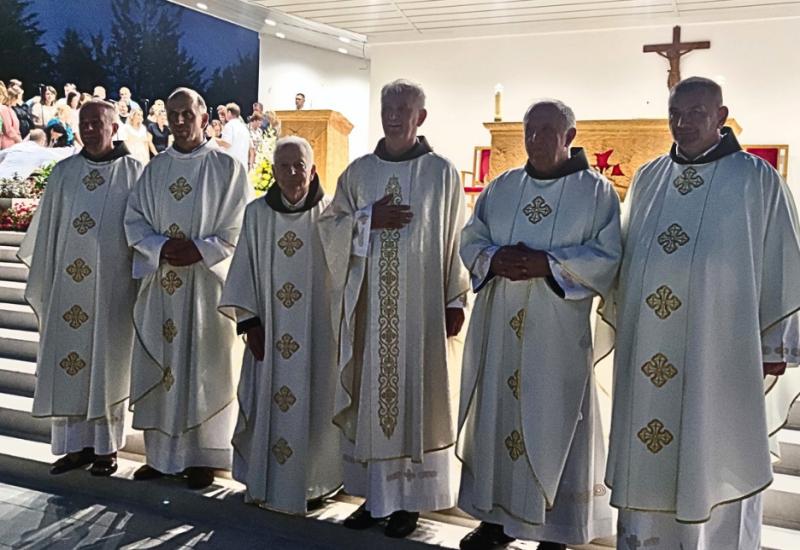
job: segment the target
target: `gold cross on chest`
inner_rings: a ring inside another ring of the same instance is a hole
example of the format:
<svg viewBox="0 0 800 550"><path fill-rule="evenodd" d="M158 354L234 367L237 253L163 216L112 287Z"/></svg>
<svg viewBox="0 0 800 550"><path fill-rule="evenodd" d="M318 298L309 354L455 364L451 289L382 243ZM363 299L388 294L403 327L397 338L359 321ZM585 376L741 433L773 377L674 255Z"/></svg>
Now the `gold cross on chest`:
<svg viewBox="0 0 800 550"><path fill-rule="evenodd" d="M680 61L681 57L694 50L701 49L709 49L711 45L709 41L685 42L681 42L681 27L676 25L673 29L673 38L672 43L643 45L643 53L655 53L669 60L670 67L668 75L668 88L671 89L681 80L680 67Z"/></svg>

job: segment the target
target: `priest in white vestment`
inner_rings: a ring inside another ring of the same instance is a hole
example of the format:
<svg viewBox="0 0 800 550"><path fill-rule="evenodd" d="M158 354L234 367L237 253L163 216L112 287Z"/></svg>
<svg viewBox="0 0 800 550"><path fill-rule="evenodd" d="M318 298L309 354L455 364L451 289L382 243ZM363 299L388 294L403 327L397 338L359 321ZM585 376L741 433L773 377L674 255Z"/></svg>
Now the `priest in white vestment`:
<svg viewBox="0 0 800 550"><path fill-rule="evenodd" d="M293 136L280 139L275 146L273 169L276 181L264 197L250 203L245 212L243 226L220 302L220 310L237 321L239 333L246 333L248 348L244 356L238 394L240 411L233 439L233 477L247 486L246 499L268 508L295 514L303 514L321 504L322 499L338 490L342 484L340 432L331 421L338 378L336 341L331 316L331 278L325 263L318 223L321 213L331 201L324 195L314 164L312 148L305 139Z"/></svg>
<svg viewBox="0 0 800 550"><path fill-rule="evenodd" d="M57 474L92 463L91 474L109 476L117 469L116 451L124 445L124 420L129 388L134 332L131 315L135 298L135 285L130 276L132 256L125 239L124 216L128 197L142 170L141 164L129 155L124 143L111 141L118 127L113 105L96 99L80 110L80 130L85 143L81 153L61 161L54 168L34 219L19 250L19 258L31 268L24 296L37 315L40 334L33 408L33 417L52 417L51 446L53 454L67 454L52 465L51 473Z"/></svg>
<svg viewBox="0 0 800 550"><path fill-rule="evenodd" d="M738 550L760 549L761 492L772 483L763 377L780 374L799 344L795 314L800 306L800 247L795 207L789 190L776 171L763 160L742 151L732 131L724 126L728 114L719 85L705 78L690 78L674 86L669 99L669 124L675 143L669 153L644 165L637 173L626 201L629 210L623 221L624 254L616 303L616 346L612 428L606 482L612 489L611 505L619 508L618 543L620 548Z"/></svg>
<svg viewBox="0 0 800 550"><path fill-rule="evenodd" d="M606 297L611 289L622 253L618 196L609 182L590 167L583 149L569 149L576 133L574 112L557 99L533 103L524 116L525 144L529 160L524 167L507 171L488 185L477 200L475 210L461 237L461 256L471 273L476 298L465 346L459 421L459 456L463 462L459 507L483 522L461 541L461 550L482 550L501 547L517 538L542 541L539 550L566 550L566 544L582 544L613 533L612 515L603 481L605 453L594 378L590 319L594 296Z"/></svg>
<svg viewBox="0 0 800 550"><path fill-rule="evenodd" d="M204 137L208 116L203 98L194 91L179 87L167 101L168 120L174 139L173 146L150 162L130 198L125 220L128 242L134 250L133 278L141 280L134 310L137 339L134 347L131 398L134 428L143 430L147 464L136 472L135 479L147 479L186 472L190 488L204 488L213 482L213 469L230 469L232 457L231 437L236 418L235 389L242 351L234 321L217 310L229 264L240 232L244 210L251 194L243 166Z"/></svg>
<svg viewBox="0 0 800 550"><path fill-rule="evenodd" d="M456 395L458 365L448 361L448 338L457 335L464 321L463 301L468 290L468 277L458 255L460 233L464 223L464 198L457 171L449 161L434 153L423 137L417 137L417 129L426 118L423 89L403 80L386 85L381 92L383 138L374 153L354 160L340 177L334 200L320 221L326 257L337 287L345 293L336 295L337 316L341 318L339 366L340 376L334 421L343 430L344 484L348 493L366 497L366 502L344 524L349 528L364 529L391 514L385 533L392 537L404 537L416 528L419 512L447 508L455 505L458 473L454 458Z"/></svg>

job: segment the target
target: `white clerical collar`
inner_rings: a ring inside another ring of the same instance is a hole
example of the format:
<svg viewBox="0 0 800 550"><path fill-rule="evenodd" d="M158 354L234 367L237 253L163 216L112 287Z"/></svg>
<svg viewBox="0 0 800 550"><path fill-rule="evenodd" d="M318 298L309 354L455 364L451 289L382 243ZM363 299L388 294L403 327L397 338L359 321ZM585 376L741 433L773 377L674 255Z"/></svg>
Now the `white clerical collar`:
<svg viewBox="0 0 800 550"><path fill-rule="evenodd" d="M690 162L704 157L708 155L718 147L719 147L723 140L721 139L708 149L702 153L692 158L690 158L681 151L680 147L676 147L676 155L682 159Z"/></svg>
<svg viewBox="0 0 800 550"><path fill-rule="evenodd" d="M280 195L282 203L287 209L292 211L296 211L302 208L305 200L307 196L307 193L297 202L293 204L281 193Z"/></svg>

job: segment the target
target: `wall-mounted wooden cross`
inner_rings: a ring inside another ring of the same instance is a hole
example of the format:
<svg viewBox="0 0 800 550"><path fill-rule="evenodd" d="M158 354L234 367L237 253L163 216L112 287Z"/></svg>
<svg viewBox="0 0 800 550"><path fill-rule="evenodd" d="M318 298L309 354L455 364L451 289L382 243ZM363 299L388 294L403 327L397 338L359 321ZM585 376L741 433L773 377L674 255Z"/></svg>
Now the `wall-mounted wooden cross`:
<svg viewBox="0 0 800 550"><path fill-rule="evenodd" d="M681 57L691 51L699 49L710 49L710 41L687 42L681 43L681 27L676 25L673 29L673 43L646 45L642 48L644 53L650 53L654 52L669 60L670 67L668 75L668 88L670 89L681 80L680 69L680 61Z"/></svg>

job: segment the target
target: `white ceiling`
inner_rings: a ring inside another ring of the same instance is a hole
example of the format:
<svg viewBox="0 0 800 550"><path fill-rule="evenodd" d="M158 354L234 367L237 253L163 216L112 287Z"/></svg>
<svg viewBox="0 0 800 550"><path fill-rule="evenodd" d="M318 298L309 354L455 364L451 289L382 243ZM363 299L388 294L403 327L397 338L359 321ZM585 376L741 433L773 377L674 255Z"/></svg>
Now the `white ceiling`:
<svg viewBox="0 0 800 550"><path fill-rule="evenodd" d="M239 0L244 2L365 35L370 43L401 42L460 37L490 36L649 25L680 22L800 17L800 0L505 0L501 1L481 0Z"/></svg>

